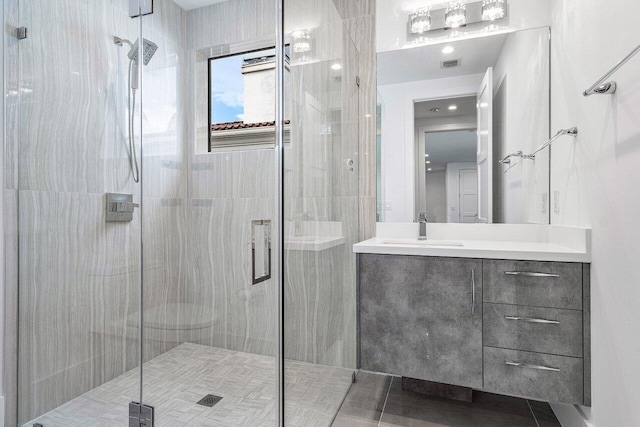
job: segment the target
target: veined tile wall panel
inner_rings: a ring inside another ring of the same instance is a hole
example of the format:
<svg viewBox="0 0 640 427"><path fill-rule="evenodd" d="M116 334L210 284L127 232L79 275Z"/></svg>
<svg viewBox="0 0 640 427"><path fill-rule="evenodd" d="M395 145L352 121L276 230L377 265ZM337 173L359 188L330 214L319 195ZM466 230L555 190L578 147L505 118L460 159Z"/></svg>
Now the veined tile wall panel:
<svg viewBox="0 0 640 427"><path fill-rule="evenodd" d="M187 40L189 49L200 49L227 44L255 40L266 36L275 38L274 32L275 24L275 2L271 0L235 0L222 2L217 4L188 11L187 16L187 27L188 31Z"/></svg>
<svg viewBox="0 0 640 427"><path fill-rule="evenodd" d="M132 192L134 185L129 177L127 156L124 147L126 136L126 85L127 62L125 50L113 45L113 35L136 40L136 21L129 19L121 1L85 2L58 0L43 2L20 0L20 23L29 27L29 37L20 42L20 76L21 80L19 185L21 189L91 193L102 193L106 191Z"/></svg>
<svg viewBox="0 0 640 427"><path fill-rule="evenodd" d="M4 301L5 307L4 338L2 348L5 354L3 370L4 402L4 425L17 425L18 343L18 226L17 211L18 165L19 93L18 38L4 36L4 80L5 84L4 119L4 184L3 189L5 270L4 275ZM19 26L18 1L5 1L3 4L5 35Z"/></svg>
<svg viewBox="0 0 640 427"><path fill-rule="evenodd" d="M134 341L128 342L125 334L127 315L138 310L138 286L140 238L139 219L125 225L105 222L104 200L102 195L21 190L19 194L20 294L20 340L19 364L20 419L23 423L100 384L103 378L109 379L132 367L137 353Z"/></svg>
<svg viewBox="0 0 640 427"><path fill-rule="evenodd" d="M333 0L343 20L348 33L354 42L359 53L358 75L360 76L359 103L358 169L360 206L359 213L359 241L365 240L375 235L376 212L375 208L376 182L376 147L375 143L376 77L375 0Z"/></svg>
<svg viewBox="0 0 640 427"><path fill-rule="evenodd" d="M17 425L17 415L18 353L18 229L17 189L5 189L3 193L4 197L3 203L4 247L4 313L5 317L4 324L4 338L2 348L4 352L3 380L5 401L4 410L4 425Z"/></svg>
<svg viewBox="0 0 640 427"><path fill-rule="evenodd" d="M253 286L251 279L251 220L256 219L273 219L273 199L239 199L192 199L189 208L190 227L187 240L189 244L189 285L185 290L185 301L210 318L211 326L208 337L203 337L201 343L218 347L267 355L275 355L277 334L276 286L272 279Z"/></svg>

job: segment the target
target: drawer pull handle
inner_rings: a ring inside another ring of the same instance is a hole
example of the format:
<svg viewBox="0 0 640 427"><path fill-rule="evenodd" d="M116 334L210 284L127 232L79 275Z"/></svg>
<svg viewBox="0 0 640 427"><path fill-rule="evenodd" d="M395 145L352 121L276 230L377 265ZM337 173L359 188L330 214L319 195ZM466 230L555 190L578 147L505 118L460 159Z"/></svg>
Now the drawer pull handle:
<svg viewBox="0 0 640 427"><path fill-rule="evenodd" d="M547 371L558 372L561 370L558 368L538 365L533 365L521 362L515 362L505 361L506 365L511 366L528 369L540 370Z"/></svg>
<svg viewBox="0 0 640 427"><path fill-rule="evenodd" d="M505 271L506 276L507 275L519 276L532 277L559 277L559 274L551 273L533 272L511 271Z"/></svg>
<svg viewBox="0 0 640 427"><path fill-rule="evenodd" d="M536 318L532 318L517 316L505 316L505 319L509 320L518 321L523 321L528 323L547 324L552 324L557 325L561 323L559 321L544 319Z"/></svg>

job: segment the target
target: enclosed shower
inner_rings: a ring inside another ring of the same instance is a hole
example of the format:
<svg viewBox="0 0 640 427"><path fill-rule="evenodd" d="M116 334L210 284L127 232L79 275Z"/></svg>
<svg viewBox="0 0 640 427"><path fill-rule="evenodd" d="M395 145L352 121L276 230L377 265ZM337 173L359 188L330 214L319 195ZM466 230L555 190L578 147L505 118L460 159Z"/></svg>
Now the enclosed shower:
<svg viewBox="0 0 640 427"><path fill-rule="evenodd" d="M370 151L362 132L372 134L369 108L362 105L376 100L362 91L373 86L372 47L363 38L373 21L372 8L342 0L217 0L196 2L185 0L4 0L5 28L25 30L6 32L4 42L5 80L5 252L6 309L4 377L6 426L139 426L330 425L353 381L357 365L356 272L352 244L371 235L374 220L360 220L375 209L375 192L361 175L375 166L375 145Z"/></svg>

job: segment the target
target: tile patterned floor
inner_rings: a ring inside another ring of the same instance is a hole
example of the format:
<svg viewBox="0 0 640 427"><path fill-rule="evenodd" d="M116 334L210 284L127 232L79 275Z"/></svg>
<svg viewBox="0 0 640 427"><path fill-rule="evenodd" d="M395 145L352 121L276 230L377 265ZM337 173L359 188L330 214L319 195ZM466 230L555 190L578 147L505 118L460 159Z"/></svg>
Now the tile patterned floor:
<svg viewBox="0 0 640 427"><path fill-rule="evenodd" d="M145 363L144 368L144 402L155 407L156 426L275 426L276 407L275 390L275 360L271 357L228 350L189 343L185 343ZM351 385L352 370L286 360L285 394L287 425L311 427L330 426ZM99 427L128 426L128 405L131 400L137 400L139 371L134 369L72 400L24 426L31 426L35 421L46 427L94 426ZM211 408L195 404L208 393L224 397L221 401Z"/></svg>
<svg viewBox="0 0 640 427"><path fill-rule="evenodd" d="M561 426L547 403L539 402L482 392L474 392L474 403L459 402L402 390L400 378L360 371L357 380L344 402L333 424L334 427L388 427L392 426L425 427L447 426L452 427L557 427Z"/></svg>

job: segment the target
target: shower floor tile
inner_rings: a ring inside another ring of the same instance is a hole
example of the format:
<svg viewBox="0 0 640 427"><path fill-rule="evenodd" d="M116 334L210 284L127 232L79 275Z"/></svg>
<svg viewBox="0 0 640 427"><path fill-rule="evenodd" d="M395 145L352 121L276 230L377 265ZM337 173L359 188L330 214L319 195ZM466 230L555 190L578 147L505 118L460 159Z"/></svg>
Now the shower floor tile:
<svg viewBox="0 0 640 427"><path fill-rule="evenodd" d="M277 410L275 372L275 359L271 357L234 351L190 343L184 343L144 364L144 403L155 407L155 426L274 426ZM351 385L353 370L286 360L285 396L287 424L294 426L330 426ZM98 426L128 426L128 403L138 400L139 386L139 371L134 369L78 397L26 424L40 423L45 427ZM213 408L196 404L209 393L223 398Z"/></svg>

